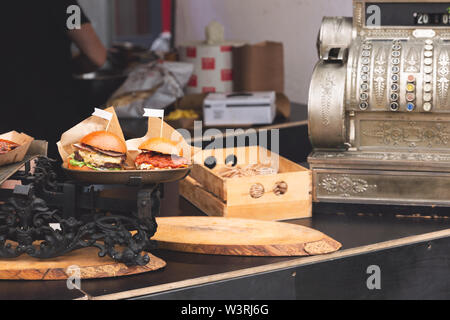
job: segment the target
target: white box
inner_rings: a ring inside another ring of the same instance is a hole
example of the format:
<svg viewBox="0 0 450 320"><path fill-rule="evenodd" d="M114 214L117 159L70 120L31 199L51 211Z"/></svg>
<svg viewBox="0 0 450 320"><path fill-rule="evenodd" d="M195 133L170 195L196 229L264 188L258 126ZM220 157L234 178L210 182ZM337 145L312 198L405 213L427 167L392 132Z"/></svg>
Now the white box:
<svg viewBox="0 0 450 320"><path fill-rule="evenodd" d="M260 92L238 93L227 94L225 93L210 93L205 99L203 104L204 120L204 125L209 126L240 125L255 125L270 124L274 121L276 113L276 96L274 91L270 92Z"/></svg>

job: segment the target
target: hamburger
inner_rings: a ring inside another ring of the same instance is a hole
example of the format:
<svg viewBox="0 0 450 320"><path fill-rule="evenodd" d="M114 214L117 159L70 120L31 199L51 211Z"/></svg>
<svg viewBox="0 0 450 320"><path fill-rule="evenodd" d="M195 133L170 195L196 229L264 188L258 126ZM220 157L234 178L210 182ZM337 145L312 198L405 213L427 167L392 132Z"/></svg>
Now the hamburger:
<svg viewBox="0 0 450 320"><path fill-rule="evenodd" d="M184 168L188 166L188 160L183 157L183 149L175 142L166 138L152 138L140 144L139 148L142 152L136 157L135 162L136 168L140 170L154 170L169 169Z"/></svg>
<svg viewBox="0 0 450 320"><path fill-rule="evenodd" d="M104 131L97 131L89 134L82 138L79 143L73 145L75 149L74 153L69 156L68 163L69 169L86 170L122 170L125 163L127 148L125 142L116 135L112 133Z"/></svg>

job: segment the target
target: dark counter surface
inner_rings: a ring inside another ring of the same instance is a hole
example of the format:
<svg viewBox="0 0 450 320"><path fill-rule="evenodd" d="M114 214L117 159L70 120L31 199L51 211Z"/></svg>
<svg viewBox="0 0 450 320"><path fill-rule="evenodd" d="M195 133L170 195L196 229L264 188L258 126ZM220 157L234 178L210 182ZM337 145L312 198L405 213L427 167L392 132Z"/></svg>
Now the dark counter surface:
<svg viewBox="0 0 450 320"><path fill-rule="evenodd" d="M243 257L219 256L172 252L164 250L155 250L153 253L167 262L167 266L162 270L136 275L123 277L91 280L82 280L81 285L82 291L67 289L66 281L0 281L0 299L72 299L99 298L103 299L130 298L167 291L173 289L190 287L194 285L232 278L272 269L283 268L283 263L287 263L292 266L303 262L314 263L335 260L340 254L344 255L352 249L383 243L402 238L408 243L408 237L422 235L429 233L449 229L450 235L450 219L431 219L397 218L390 216L357 214L329 213L323 213L320 207L316 205L312 218L287 221L291 223L302 225L319 230L339 241L343 246L340 251L331 255L311 257ZM162 206L161 216L186 215L202 215L202 213L182 198L178 202L173 199L178 199L176 183L168 187Z"/></svg>

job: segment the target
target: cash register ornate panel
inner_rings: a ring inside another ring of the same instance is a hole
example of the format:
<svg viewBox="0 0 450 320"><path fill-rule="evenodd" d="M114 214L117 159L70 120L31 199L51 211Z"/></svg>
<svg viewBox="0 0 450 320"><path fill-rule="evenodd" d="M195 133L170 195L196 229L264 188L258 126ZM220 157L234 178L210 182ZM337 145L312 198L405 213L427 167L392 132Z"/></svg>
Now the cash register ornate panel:
<svg viewBox="0 0 450 320"><path fill-rule="evenodd" d="M334 202L430 205L450 205L450 1L375 1L353 0L354 10L353 18L324 18L318 38L318 50L320 59L313 72L309 97L309 135L314 149L308 160L313 172L315 201Z"/></svg>

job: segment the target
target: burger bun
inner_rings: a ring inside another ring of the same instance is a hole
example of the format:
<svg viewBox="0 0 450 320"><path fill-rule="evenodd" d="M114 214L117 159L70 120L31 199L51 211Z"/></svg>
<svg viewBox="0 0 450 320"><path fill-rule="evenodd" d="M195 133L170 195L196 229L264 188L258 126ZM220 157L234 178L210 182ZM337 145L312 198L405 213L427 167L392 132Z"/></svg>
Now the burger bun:
<svg viewBox="0 0 450 320"><path fill-rule="evenodd" d="M139 149L143 151L151 151L170 155L174 155L182 157L183 153L182 148L178 144L178 143L166 138L161 138L152 138L147 140L140 145Z"/></svg>
<svg viewBox="0 0 450 320"><path fill-rule="evenodd" d="M110 132L104 131L95 131L83 137L80 141L80 143L96 148L107 151L110 151L124 154L127 152L127 148L125 142L120 138L116 135Z"/></svg>

